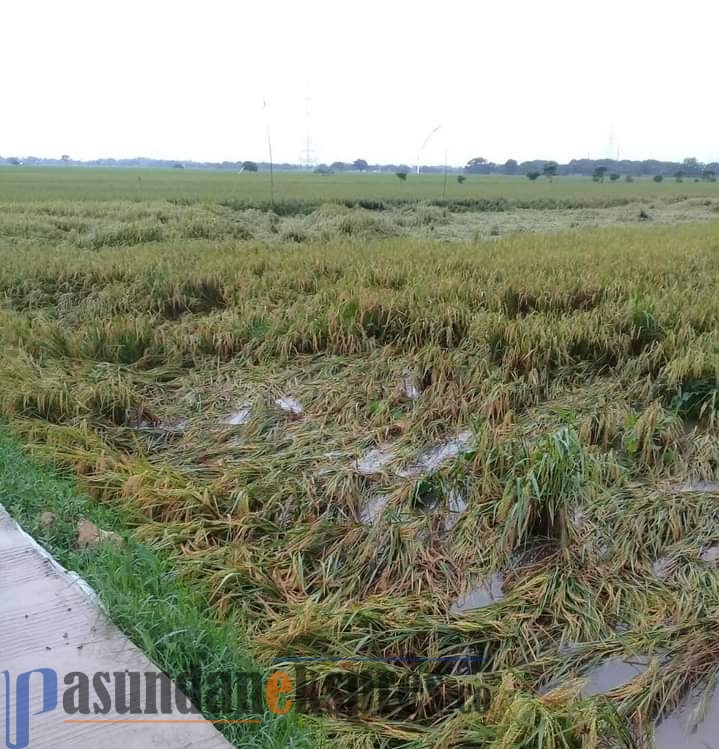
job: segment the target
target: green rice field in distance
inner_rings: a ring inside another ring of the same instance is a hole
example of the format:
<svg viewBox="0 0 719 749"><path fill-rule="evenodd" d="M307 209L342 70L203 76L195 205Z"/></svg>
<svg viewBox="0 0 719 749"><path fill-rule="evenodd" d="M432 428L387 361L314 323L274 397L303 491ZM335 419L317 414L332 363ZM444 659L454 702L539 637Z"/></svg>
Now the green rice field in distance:
<svg viewBox="0 0 719 749"><path fill-rule="evenodd" d="M325 711L262 729L246 726L229 734L237 746L275 747L281 735L347 749L517 748L703 747L717 735L719 701L712 691L719 664L719 189L713 183L594 183L588 179L469 178L463 186L436 176L348 175L276 175L276 210L269 205L267 175L165 170L22 169L0 168L0 411L9 431L36 456L72 474L79 488L137 549L144 545L202 602L227 646L227 621L237 633L238 654L264 666L288 658L345 658L309 669ZM367 674L398 685L410 675L422 685L400 702L346 708L359 657ZM160 652L172 641L184 653L177 626L169 622ZM705 719L691 736L686 721L698 705ZM484 695L480 710L460 710L472 692ZM192 607L193 632L202 631Z"/></svg>
<svg viewBox="0 0 719 749"><path fill-rule="evenodd" d="M625 200L639 200L719 197L719 183L684 181L680 183L669 177L659 184L648 178L636 178L631 184L624 181L595 183L588 177L557 177L551 183L543 177L532 183L525 176L492 176L468 175L463 185L457 182L456 175L448 174L446 184L442 174L409 174L405 183L392 174L361 173L322 175L311 173L274 172L275 199L279 202L286 201L370 200L407 201L459 200L560 201L589 204ZM201 201L234 200L262 203L270 199L270 172L246 173L190 169L52 168L0 166L0 202L11 200L132 200L180 200Z"/></svg>

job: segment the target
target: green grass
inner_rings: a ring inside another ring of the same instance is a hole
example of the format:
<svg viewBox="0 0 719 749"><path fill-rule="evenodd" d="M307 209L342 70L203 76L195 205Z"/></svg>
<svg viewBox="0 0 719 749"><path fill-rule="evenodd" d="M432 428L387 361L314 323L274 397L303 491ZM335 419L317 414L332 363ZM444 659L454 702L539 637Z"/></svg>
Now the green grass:
<svg viewBox="0 0 719 749"><path fill-rule="evenodd" d="M84 577L98 594L112 621L142 649L159 669L174 678L184 674L241 672L267 674L252 658L241 627L229 617L221 621L212 615L202 594L182 581L166 556L138 542L128 530L127 519L122 512L98 504L79 491L67 477L28 458L2 426L0 430L0 502L22 526L55 555L60 563ZM262 749L308 748L317 745L292 717L280 717L268 712L252 717L263 721L260 726L220 726L226 737L234 746ZM80 519L89 519L103 529L118 532L124 540L122 548L110 543L102 544L96 549L81 551L76 548L77 524ZM42 527L38 520L43 512L53 512L56 518L49 529ZM204 716L215 719L237 719L237 715L218 712Z"/></svg>

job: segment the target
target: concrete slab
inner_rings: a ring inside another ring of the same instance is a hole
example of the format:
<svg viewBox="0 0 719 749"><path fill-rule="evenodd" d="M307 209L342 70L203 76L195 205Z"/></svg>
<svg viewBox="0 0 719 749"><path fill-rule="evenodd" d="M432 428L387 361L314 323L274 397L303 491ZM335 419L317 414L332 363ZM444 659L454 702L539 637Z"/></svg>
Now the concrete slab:
<svg viewBox="0 0 719 749"><path fill-rule="evenodd" d="M29 714L29 749L148 749L152 748L179 749L227 749L231 746L210 722L204 722L201 715L180 713L172 699L172 714L145 715L119 714L114 693L117 682L107 684L113 701L109 713L103 714L68 714L63 709L64 677L73 672L88 674L91 683L95 673L148 672L159 673L159 669L106 618L86 583L60 565L17 526L0 505L0 747L19 743L17 702L22 693L17 678L20 674L38 669L51 669L57 673L59 703L55 709L36 715L43 708L43 680L39 673L29 679L29 710L20 710ZM97 695L91 690L90 707L97 701ZM140 690L144 709L144 678Z"/></svg>

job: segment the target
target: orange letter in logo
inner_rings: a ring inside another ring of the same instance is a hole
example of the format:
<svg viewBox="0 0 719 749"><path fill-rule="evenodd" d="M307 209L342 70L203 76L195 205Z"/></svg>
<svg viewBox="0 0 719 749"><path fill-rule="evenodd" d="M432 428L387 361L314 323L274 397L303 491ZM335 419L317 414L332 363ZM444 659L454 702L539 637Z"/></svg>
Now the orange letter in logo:
<svg viewBox="0 0 719 749"><path fill-rule="evenodd" d="M266 688L266 696L269 709L274 713L278 715L286 714L291 709L292 701L286 697L284 700L284 706L280 708L279 701L280 695L285 695L292 692L292 685L290 677L285 671L277 671L272 674L268 680Z"/></svg>

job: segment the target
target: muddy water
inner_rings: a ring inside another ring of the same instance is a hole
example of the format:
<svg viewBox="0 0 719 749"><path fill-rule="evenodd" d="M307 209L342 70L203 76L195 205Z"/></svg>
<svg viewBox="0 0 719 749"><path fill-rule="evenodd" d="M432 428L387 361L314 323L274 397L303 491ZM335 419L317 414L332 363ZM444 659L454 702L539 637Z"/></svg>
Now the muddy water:
<svg viewBox="0 0 719 749"><path fill-rule="evenodd" d="M414 476L423 472L431 472L437 470L444 462L461 454L467 451L471 443L473 435L471 431L463 431L454 438L448 441L428 450L420 455L416 463L404 471L400 472L400 476L407 477Z"/></svg>
<svg viewBox="0 0 719 749"><path fill-rule="evenodd" d="M222 420L222 423L228 425L241 425L245 424L250 420L251 412L248 407L242 407L237 411L232 413Z"/></svg>
<svg viewBox="0 0 719 749"><path fill-rule="evenodd" d="M360 511L360 521L366 525L372 525L382 514L389 500L389 496L377 494L370 497Z"/></svg>
<svg viewBox="0 0 719 749"><path fill-rule="evenodd" d="M655 729L655 749L719 749L719 694L715 691L705 700L701 693L695 693L682 705L659 722Z"/></svg>
<svg viewBox="0 0 719 749"><path fill-rule="evenodd" d="M503 577L498 573L493 573L484 585L474 588L465 595L454 601L450 608L450 613L455 614L462 613L486 607L494 604L504 599L505 595L503 589Z"/></svg>
<svg viewBox="0 0 719 749"><path fill-rule="evenodd" d="M448 512L444 522L444 529L449 532L457 523L467 508L467 503L461 494L457 490L452 490L449 495L447 502L447 508Z"/></svg>
<svg viewBox="0 0 719 749"><path fill-rule="evenodd" d="M403 378L401 382L401 391L404 396L405 397L410 400L418 400L422 393L421 386L417 378L411 375L408 375Z"/></svg>
<svg viewBox="0 0 719 749"><path fill-rule="evenodd" d="M295 399L290 396L284 396L275 400L275 404L282 410L294 417L299 417L303 415L304 411L303 406Z"/></svg>
<svg viewBox="0 0 719 749"><path fill-rule="evenodd" d="M672 569L673 563L670 557L664 555L655 560L652 565L651 572L652 570L652 575L660 579L666 579L669 575Z"/></svg>
<svg viewBox="0 0 719 749"><path fill-rule="evenodd" d="M713 481L703 481L688 482L671 486L673 492L680 493L691 493L695 492L700 493L719 493L719 482Z"/></svg>
<svg viewBox="0 0 719 749"><path fill-rule="evenodd" d="M611 658L598 665L582 675L587 681L581 692L583 696L587 697L604 693L626 685L647 670L650 660L647 656L638 656L624 659L620 658Z"/></svg>
<svg viewBox="0 0 719 749"><path fill-rule="evenodd" d="M397 475L403 478L409 478L437 470L444 462L465 452L469 449L473 436L471 431L463 431L453 438L421 453L415 462L404 470L399 471ZM391 445L385 444L369 451L363 456L355 461L355 469L362 475L369 476L383 472L395 458Z"/></svg>
<svg viewBox="0 0 719 749"><path fill-rule="evenodd" d="M382 473L387 466L393 461L393 455L389 446L383 446L371 450L355 462L355 468L360 475L369 476Z"/></svg>

